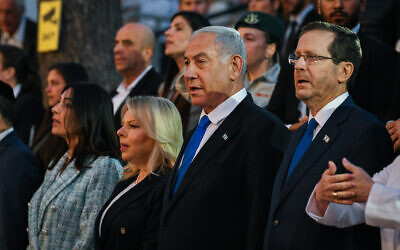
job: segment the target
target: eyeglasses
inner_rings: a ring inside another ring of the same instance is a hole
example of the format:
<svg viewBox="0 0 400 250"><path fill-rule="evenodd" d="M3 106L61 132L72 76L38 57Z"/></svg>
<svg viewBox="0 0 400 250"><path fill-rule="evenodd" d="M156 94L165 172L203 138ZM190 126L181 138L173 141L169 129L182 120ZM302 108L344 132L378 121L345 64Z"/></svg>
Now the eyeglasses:
<svg viewBox="0 0 400 250"><path fill-rule="evenodd" d="M329 57L314 55L299 55L297 58L296 55L292 53L292 54L289 55L288 60L288 61L290 65L294 65L299 61L302 56L307 64L308 65L315 63L321 60L334 59L330 57Z"/></svg>

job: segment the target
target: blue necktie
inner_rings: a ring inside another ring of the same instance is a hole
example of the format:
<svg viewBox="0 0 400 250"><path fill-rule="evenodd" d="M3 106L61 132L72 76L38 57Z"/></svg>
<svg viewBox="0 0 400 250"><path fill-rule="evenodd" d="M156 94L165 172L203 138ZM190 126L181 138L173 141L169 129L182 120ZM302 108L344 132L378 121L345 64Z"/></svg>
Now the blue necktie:
<svg viewBox="0 0 400 250"><path fill-rule="evenodd" d="M180 167L177 174L177 178L174 189L174 195L177 190L184 176L194 157L196 152L210 122L208 116L204 115L201 119L188 144L185 150L181 166Z"/></svg>
<svg viewBox="0 0 400 250"><path fill-rule="evenodd" d="M316 127L318 124L313 117L309 122L306 130L302 138L297 146L296 150L292 158L291 164L290 164L287 176L287 180L288 179L290 175L295 168L298 163L310 145L312 141L313 136L313 132Z"/></svg>

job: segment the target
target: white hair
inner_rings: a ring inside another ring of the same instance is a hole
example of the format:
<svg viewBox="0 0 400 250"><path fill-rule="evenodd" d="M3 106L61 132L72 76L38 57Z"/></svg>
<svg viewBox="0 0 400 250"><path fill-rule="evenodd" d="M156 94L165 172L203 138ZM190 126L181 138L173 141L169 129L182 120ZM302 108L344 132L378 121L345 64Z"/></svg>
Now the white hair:
<svg viewBox="0 0 400 250"><path fill-rule="evenodd" d="M246 50L244 42L240 35L240 33L235 29L222 26L208 26L200 29L196 31L192 34L191 39L192 39L196 36L201 33L211 33L218 34L215 41L218 53L220 57L220 62L227 63L230 58L235 55L239 55L243 60L243 65L242 74L244 77L246 70Z"/></svg>

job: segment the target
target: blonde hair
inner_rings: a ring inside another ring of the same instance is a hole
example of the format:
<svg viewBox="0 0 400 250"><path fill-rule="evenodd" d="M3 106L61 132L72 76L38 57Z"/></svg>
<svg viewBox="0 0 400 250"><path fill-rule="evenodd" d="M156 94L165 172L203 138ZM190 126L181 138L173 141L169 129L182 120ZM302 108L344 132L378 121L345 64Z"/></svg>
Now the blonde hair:
<svg viewBox="0 0 400 250"><path fill-rule="evenodd" d="M144 130L146 135L155 141L155 146L149 158L148 167L149 172L153 172L157 167L161 167L162 172L173 167L183 142L182 124L180 115L177 109L173 103L167 99L161 97L147 96L135 96L137 97L127 99L121 113L122 118L127 110L135 119ZM128 179L138 173L138 168L132 164L128 163L124 168L123 176L122 180Z"/></svg>

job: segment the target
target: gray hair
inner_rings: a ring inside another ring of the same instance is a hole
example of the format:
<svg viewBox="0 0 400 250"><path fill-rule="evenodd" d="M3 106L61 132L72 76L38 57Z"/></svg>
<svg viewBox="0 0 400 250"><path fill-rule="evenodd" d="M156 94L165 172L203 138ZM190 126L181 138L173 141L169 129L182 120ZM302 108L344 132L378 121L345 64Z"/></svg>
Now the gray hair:
<svg viewBox="0 0 400 250"><path fill-rule="evenodd" d="M241 73L244 77L246 70L246 50L244 42L240 35L240 33L235 29L222 26L207 26L196 31L192 34L191 39L192 39L196 36L201 33L211 33L218 34L215 41L217 50L220 57L219 58L222 63L227 63L230 58L235 55L239 55L243 60L243 68Z"/></svg>

